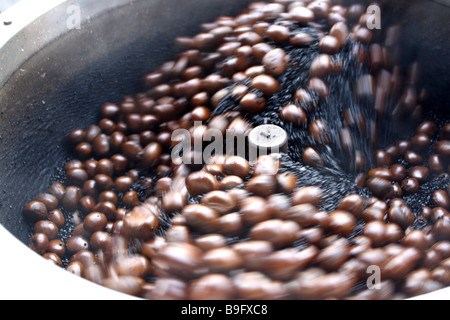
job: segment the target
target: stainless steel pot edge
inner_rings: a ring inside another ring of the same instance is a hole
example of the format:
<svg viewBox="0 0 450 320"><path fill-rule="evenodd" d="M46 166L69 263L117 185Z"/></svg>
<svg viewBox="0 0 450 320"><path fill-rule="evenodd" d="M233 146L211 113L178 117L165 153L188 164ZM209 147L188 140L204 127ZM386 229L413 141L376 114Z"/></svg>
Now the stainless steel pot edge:
<svg viewBox="0 0 450 320"><path fill-rule="evenodd" d="M4 52L16 52L16 55L10 55L0 54L0 89L10 77L21 65L42 48L56 39L69 32L77 32L77 28L72 28L71 23L74 13L73 8L79 8L80 20L81 25L88 22L97 15L121 6L133 4L134 0L120 0L98 1L80 0L76 1L58 0L43 0L39 1L27 0L23 0L0 14L0 50L4 49ZM47 28L41 28L42 25L47 26Z"/></svg>
<svg viewBox="0 0 450 320"><path fill-rule="evenodd" d="M52 264L31 250L0 224L0 256L9 258L10 263L0 263L0 281L2 289L0 291L0 300L140 300L134 297L100 286L92 282L76 277L65 270ZM0 88L19 67L41 48L53 41L64 32L68 32L66 21L68 16L60 13L67 13L67 7L74 2L62 0L42 0L38 2L34 0L23 0L0 14ZM99 4L105 2L99 1L85 1L87 6L83 5L84 19L88 19L105 10ZM108 1L109 9L131 2L124 0ZM53 27L38 31L33 25L35 23ZM2 52L16 52L19 54L12 56L8 56Z"/></svg>
<svg viewBox="0 0 450 320"><path fill-rule="evenodd" d="M55 9L59 5L65 2L65 0L46 0L37 2L32 0L23 0L0 14L0 49L11 47L17 47L16 54L12 56L3 54L0 55L0 88L4 83L17 69L17 68L30 57L30 52L34 52L47 43L51 41L51 37L48 33L53 31L47 29L45 33L37 32L35 37L28 39L24 39L24 35L20 34L26 27L50 11Z"/></svg>
<svg viewBox="0 0 450 320"><path fill-rule="evenodd" d="M22 0L5 11L0 14L0 47L2 47L15 35L30 23L38 18L50 10L66 1L64 0L46 0L39 2L28 0Z"/></svg>
<svg viewBox="0 0 450 320"><path fill-rule="evenodd" d="M42 258L19 241L2 226L0 224L0 256L5 257L9 262L4 262L0 264L0 281L1 285L0 296L0 300L141 300L134 297L117 292L101 286L87 280L74 276L67 271Z"/></svg>

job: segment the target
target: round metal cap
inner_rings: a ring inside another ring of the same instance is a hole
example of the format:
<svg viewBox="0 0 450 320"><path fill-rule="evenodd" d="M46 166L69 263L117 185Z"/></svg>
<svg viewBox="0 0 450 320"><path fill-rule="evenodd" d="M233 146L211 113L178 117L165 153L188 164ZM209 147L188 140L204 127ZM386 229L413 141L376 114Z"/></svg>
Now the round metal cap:
<svg viewBox="0 0 450 320"><path fill-rule="evenodd" d="M249 144L250 148L259 153L266 153L264 154L272 153L287 152L288 138L287 134L285 130L278 126L269 124L270 125L262 125L255 128L249 133Z"/></svg>

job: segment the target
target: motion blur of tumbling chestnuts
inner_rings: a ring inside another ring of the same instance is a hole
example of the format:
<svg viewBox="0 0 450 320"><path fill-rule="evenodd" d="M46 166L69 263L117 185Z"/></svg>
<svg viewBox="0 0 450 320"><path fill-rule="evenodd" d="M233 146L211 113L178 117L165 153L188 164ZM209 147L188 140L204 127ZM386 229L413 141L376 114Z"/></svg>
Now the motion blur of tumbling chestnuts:
<svg viewBox="0 0 450 320"><path fill-rule="evenodd" d="M145 92L124 97L119 104L105 103L100 109L101 120L96 124L70 132L69 140L73 147L74 159L65 164L66 180L54 184L26 205L23 213L34 229L29 246L38 253L74 274L117 291L149 299L400 299L427 293L450 285L450 163L450 125L437 118L426 107L427 90L420 86L420 65L413 61L407 69L402 68L400 40L401 26L384 26L382 30L368 28L366 8L358 3L347 7L328 1L279 1L271 3L255 2L238 17L222 17L201 26L202 32L192 37L178 37L176 43L185 48L174 61L167 62L144 77ZM272 124L283 128L288 136L289 151L259 156L254 162L244 155L215 153L209 162L186 161L202 157L194 152L181 154L182 164L174 164L171 151L186 138L171 138L174 131L184 128L206 150L208 131L231 132L246 138L252 129L265 124ZM366 271L372 266L379 266L382 291L360 286L372 275ZM394 137L411 129L409 138L396 141ZM379 133L388 129L396 134L386 137Z"/></svg>

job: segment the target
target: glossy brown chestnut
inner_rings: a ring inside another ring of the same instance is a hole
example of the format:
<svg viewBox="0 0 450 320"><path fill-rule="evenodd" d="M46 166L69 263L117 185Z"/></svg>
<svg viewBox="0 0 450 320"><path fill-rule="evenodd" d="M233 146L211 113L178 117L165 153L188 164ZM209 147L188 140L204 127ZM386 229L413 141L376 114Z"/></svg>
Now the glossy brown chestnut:
<svg viewBox="0 0 450 320"><path fill-rule="evenodd" d="M276 192L277 186L277 181L274 175L257 175L249 180L246 186L247 190L256 196L267 197Z"/></svg>
<svg viewBox="0 0 450 320"><path fill-rule="evenodd" d="M288 57L286 53L283 49L279 48L277 48L272 50L265 55L262 60L262 64L267 72L274 76L279 76L285 72L287 68L287 63Z"/></svg>
<svg viewBox="0 0 450 320"><path fill-rule="evenodd" d="M345 211L338 210L330 213L325 221L325 228L331 232L335 234L339 234L345 237L349 236L353 231L356 225L356 218L352 213Z"/></svg>
<svg viewBox="0 0 450 320"><path fill-rule="evenodd" d="M27 219L33 222L37 222L37 221L46 219L48 213L47 208L44 203L37 201L33 201L29 203L28 203L24 210L24 214Z"/></svg>
<svg viewBox="0 0 450 320"><path fill-rule="evenodd" d="M320 155L314 149L310 147L309 147L305 149L302 156L304 163L312 167L322 167L324 166L324 162Z"/></svg>
<svg viewBox="0 0 450 320"><path fill-rule="evenodd" d="M266 105L266 100L262 97L261 97L254 93L248 93L241 99L240 104L241 108L246 112L253 114L259 113L263 111Z"/></svg>
<svg viewBox="0 0 450 320"><path fill-rule="evenodd" d="M257 76L251 81L250 86L255 89L257 89L262 92L265 96L269 97L276 93L277 92L279 88L279 84L277 80L271 76L267 75L261 75Z"/></svg>
<svg viewBox="0 0 450 320"><path fill-rule="evenodd" d="M229 175L234 175L243 178L247 177L247 176L250 172L250 164L245 158L237 156L230 156L232 157L227 157L223 166L224 172Z"/></svg>
<svg viewBox="0 0 450 320"><path fill-rule="evenodd" d="M160 276L170 276L170 275L183 278L190 278L200 276L206 272L203 263L203 253L200 249L193 245L185 243L169 243L171 244L164 245L157 253L153 260L153 264L155 268L155 273Z"/></svg>
<svg viewBox="0 0 450 320"><path fill-rule="evenodd" d="M306 124L307 116L305 111L301 108L293 104L289 104L282 108L280 112L280 118L285 122L293 124L294 126L301 127L305 125Z"/></svg>
<svg viewBox="0 0 450 320"><path fill-rule="evenodd" d="M184 207L182 213L186 219L186 224L194 230L205 233L211 233L217 231L218 227L218 223L219 213L213 209L205 205L199 204L194 204Z"/></svg>
<svg viewBox="0 0 450 320"><path fill-rule="evenodd" d="M253 196L243 199L240 206L240 212L242 216L244 224L251 225L267 220L273 215L270 209L266 204L266 200L260 197Z"/></svg>
<svg viewBox="0 0 450 320"><path fill-rule="evenodd" d="M305 25L310 22L314 21L315 16L313 11L305 7L298 6L300 7L295 7L289 11L289 15L293 18L292 19L296 21L302 25Z"/></svg>
<svg viewBox="0 0 450 320"><path fill-rule="evenodd" d="M219 188L219 183L215 177L211 174L202 171L198 171L190 174L186 179L186 185L187 189L192 196L196 196L200 195L205 194L211 191L218 190Z"/></svg>

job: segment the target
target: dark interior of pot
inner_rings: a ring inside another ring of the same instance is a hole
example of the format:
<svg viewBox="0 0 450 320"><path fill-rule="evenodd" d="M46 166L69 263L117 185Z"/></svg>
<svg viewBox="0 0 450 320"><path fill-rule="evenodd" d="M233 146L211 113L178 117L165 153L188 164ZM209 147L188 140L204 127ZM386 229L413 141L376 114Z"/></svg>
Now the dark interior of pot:
<svg viewBox="0 0 450 320"><path fill-rule="evenodd" d="M249 1L198 1L136 1L132 6L126 5L109 12L105 12L86 24L81 29L61 34L58 39L36 53L10 77L1 90L0 98L1 112L0 138L1 148L0 160L1 174L0 222L17 237L27 244L31 227L23 220L22 209L26 203L38 193L46 191L51 182L61 179L61 167L72 155L67 146L67 133L79 127L85 127L97 121L99 106L109 101L119 103L125 95L140 92L144 75L175 56L177 48L174 44L175 37L182 35L193 35L199 32L199 25L221 15L237 15Z"/></svg>
<svg viewBox="0 0 450 320"><path fill-rule="evenodd" d="M65 181L64 163L73 158L67 139L68 133L77 128L86 128L99 120L99 109L105 102L120 103L124 96L143 91L142 77L167 61L174 59L180 48L173 43L177 36L193 36L200 32L200 25L223 15L235 16L252 1L245 0L209 1L156 0L151 1L134 1L84 21L80 30L71 30L63 33L56 39L35 53L8 78L1 79L4 84L0 91L0 223L24 243L28 242L33 229L23 216L23 207L38 194L45 192L54 181ZM380 1L383 5L383 23L401 23L405 26L402 38L403 60L405 66L416 60L422 65L421 84L429 90L430 96L426 107L450 121L449 110L446 102L450 96L450 64L448 35L450 31L449 7L432 1ZM350 4L355 1L343 1Z"/></svg>

